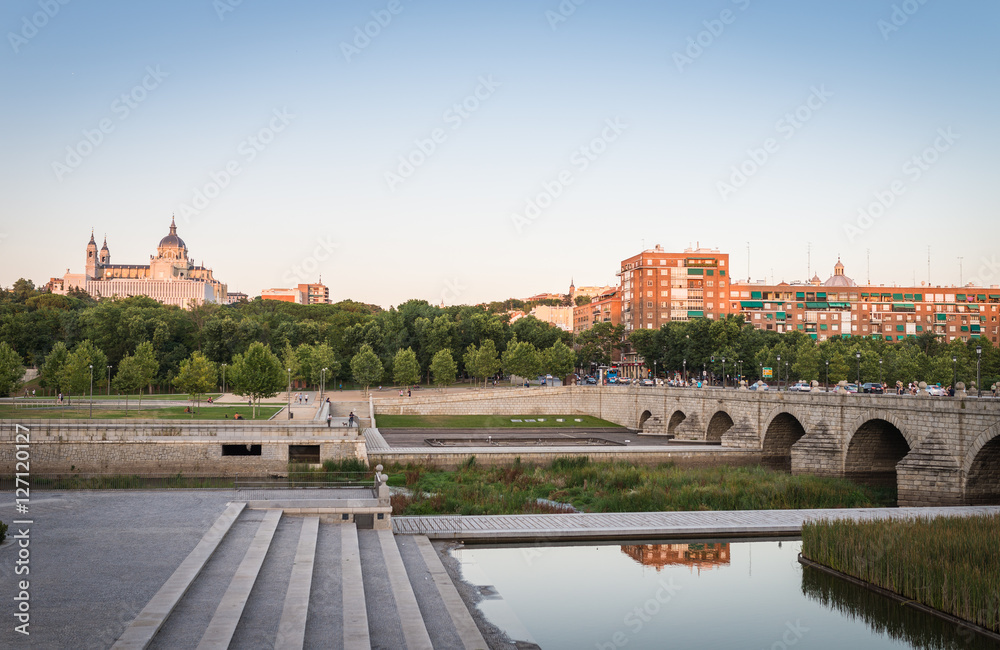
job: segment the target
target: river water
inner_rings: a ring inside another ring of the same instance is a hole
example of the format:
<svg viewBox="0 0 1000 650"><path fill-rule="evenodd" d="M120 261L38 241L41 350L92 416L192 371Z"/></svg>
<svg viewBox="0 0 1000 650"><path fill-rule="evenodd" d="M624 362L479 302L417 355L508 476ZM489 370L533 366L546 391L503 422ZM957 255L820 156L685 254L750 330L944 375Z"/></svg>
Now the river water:
<svg viewBox="0 0 1000 650"><path fill-rule="evenodd" d="M619 545L495 547L469 546L453 550L466 581L479 586L486 598L478 604L485 616L513 640L536 644L546 650L678 648L683 649L836 649L929 648L975 650L998 647L995 642L799 564L800 540L746 542L642 543Z"/></svg>

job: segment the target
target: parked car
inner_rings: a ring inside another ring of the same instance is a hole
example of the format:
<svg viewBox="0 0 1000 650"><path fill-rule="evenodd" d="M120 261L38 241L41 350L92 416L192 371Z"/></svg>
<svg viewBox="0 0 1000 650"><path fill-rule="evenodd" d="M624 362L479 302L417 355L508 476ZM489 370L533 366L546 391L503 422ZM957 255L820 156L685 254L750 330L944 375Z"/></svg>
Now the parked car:
<svg viewBox="0 0 1000 650"><path fill-rule="evenodd" d="M644 386L655 386L655 384L654 380L650 378L646 378L641 381L641 385Z"/></svg>
<svg viewBox="0 0 1000 650"><path fill-rule="evenodd" d="M928 395L942 397L949 395L948 394L947 390L938 385L930 385L927 388Z"/></svg>
<svg viewBox="0 0 1000 650"><path fill-rule="evenodd" d="M858 392L858 388L857 384L851 383L847 383L846 388L847 392L852 393L856 393Z"/></svg>
<svg viewBox="0 0 1000 650"><path fill-rule="evenodd" d="M595 377L589 376L585 378L585 383L589 385L595 385L597 384L597 380Z"/></svg>
<svg viewBox="0 0 1000 650"><path fill-rule="evenodd" d="M759 381L749 386L749 390L769 391L769 385L762 381Z"/></svg>
<svg viewBox="0 0 1000 650"><path fill-rule="evenodd" d="M793 392L811 392L812 390L810 383L803 381L799 381L787 389Z"/></svg>
<svg viewBox="0 0 1000 650"><path fill-rule="evenodd" d="M861 393L880 394L884 394L884 390L882 385L878 383L868 382L861 385Z"/></svg>

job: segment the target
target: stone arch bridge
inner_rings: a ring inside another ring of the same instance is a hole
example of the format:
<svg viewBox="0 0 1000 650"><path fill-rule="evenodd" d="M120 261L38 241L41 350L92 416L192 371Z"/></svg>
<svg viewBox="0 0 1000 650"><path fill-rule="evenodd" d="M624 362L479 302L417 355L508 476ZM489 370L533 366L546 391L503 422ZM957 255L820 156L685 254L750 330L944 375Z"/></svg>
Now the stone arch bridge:
<svg viewBox="0 0 1000 650"><path fill-rule="evenodd" d="M760 451L765 464L800 474L848 477L865 483L897 485L899 505L1000 504L1000 400L913 396L770 392L664 387L612 387L573 386L544 388L475 390L464 393L436 393L404 398L376 399L376 413L419 414L562 414L581 413L596 416L653 435L671 435L680 440L718 443L724 446Z"/></svg>

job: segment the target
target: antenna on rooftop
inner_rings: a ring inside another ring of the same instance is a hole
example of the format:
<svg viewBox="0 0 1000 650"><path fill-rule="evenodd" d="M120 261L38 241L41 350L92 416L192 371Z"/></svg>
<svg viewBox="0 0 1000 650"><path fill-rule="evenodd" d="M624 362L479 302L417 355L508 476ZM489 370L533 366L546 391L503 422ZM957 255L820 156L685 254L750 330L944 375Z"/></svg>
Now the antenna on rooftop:
<svg viewBox="0 0 1000 650"><path fill-rule="evenodd" d="M927 251L927 259L928 281L928 286L932 286L931 283L931 248L928 244Z"/></svg>
<svg viewBox="0 0 1000 650"><path fill-rule="evenodd" d="M807 279L812 277L811 270L811 242L807 242L807 272L806 277Z"/></svg>
<svg viewBox="0 0 1000 650"><path fill-rule="evenodd" d="M866 282L869 287L871 285L870 276L870 248L866 249L867 255L867 278Z"/></svg>

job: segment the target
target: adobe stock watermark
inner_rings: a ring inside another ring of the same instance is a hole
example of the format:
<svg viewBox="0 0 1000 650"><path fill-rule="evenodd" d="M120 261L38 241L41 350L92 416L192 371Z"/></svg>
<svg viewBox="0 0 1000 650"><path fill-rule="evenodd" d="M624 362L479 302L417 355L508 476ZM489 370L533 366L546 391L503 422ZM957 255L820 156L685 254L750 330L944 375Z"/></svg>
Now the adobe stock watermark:
<svg viewBox="0 0 1000 650"><path fill-rule="evenodd" d="M366 22L362 25L354 26L354 35L350 42L340 41L340 49L346 60L349 63L373 42L392 21L398 15L404 10L401 0L390 0L385 8L371 12L372 20Z"/></svg>
<svg viewBox="0 0 1000 650"><path fill-rule="evenodd" d="M728 182L723 180L717 181L716 186L723 200L728 201L729 197L747 184L749 180L764 167L774 154L780 150L782 141L786 142L792 139L800 129L820 111L833 96L833 92L827 91L822 83L819 87L813 86L810 94L801 104L791 111L785 113L775 124L774 129L781 138L768 137L760 146L746 149L747 158L737 165L732 165Z"/></svg>
<svg viewBox="0 0 1000 650"><path fill-rule="evenodd" d="M283 276L283 282L292 286L299 283L314 282L321 269L321 263L331 259L336 251L340 248L340 244L334 240L330 234L318 237L310 254L306 256L298 263L293 265Z"/></svg>
<svg viewBox="0 0 1000 650"><path fill-rule="evenodd" d="M680 73L684 72L685 67L689 66L702 56L707 49L711 47L724 32L728 26L735 22L739 14L728 8L721 11L717 18L702 21L704 29L693 36L687 38L686 47L681 51L674 51L672 57L675 65ZM741 12L749 8L752 0L730 0Z"/></svg>
<svg viewBox="0 0 1000 650"><path fill-rule="evenodd" d="M211 205L211 202L220 196L223 190L230 186L234 179L245 171L245 166L254 161L287 127L295 116L286 108L274 108L267 124L241 141L236 148L237 156L231 159L220 169L209 174L209 181L193 191L190 203L181 203L175 211L185 222L190 223L191 218L198 216Z"/></svg>
<svg viewBox="0 0 1000 650"><path fill-rule="evenodd" d="M891 35L909 22L910 18L918 12L929 0L905 0L898 4L893 4L891 8L892 10L888 18L880 18L876 24L884 40L888 41Z"/></svg>
<svg viewBox="0 0 1000 650"><path fill-rule="evenodd" d="M558 25L567 21L576 11L578 7L584 4L588 0L562 0L554 10L547 10L544 15L552 31L556 31Z"/></svg>
<svg viewBox="0 0 1000 650"><path fill-rule="evenodd" d="M918 153L912 156L902 165L901 172L903 177L893 180L886 189L878 190L873 193L874 200L865 207L859 208L858 214L853 223L844 223L844 231L850 243L871 228L877 220L881 218L908 189L914 183L918 182L940 159L943 154L952 148L961 136L953 132L952 127L937 129L937 135L931 144Z"/></svg>
<svg viewBox="0 0 1000 650"><path fill-rule="evenodd" d="M220 21L224 21L226 14L234 12L238 7L242 5L243 0L213 0L212 5Z"/></svg>
<svg viewBox="0 0 1000 650"><path fill-rule="evenodd" d="M114 117L103 117L93 129L84 129L80 140L74 144L66 146L66 154L61 161L53 161L51 165L58 181L62 182L66 176L80 167L85 159L94 153L110 134L114 132L118 124L130 117L149 96L152 91L156 90L169 75L158 66L145 67L146 74L139 83L126 92L115 98L110 104L109 109Z"/></svg>
<svg viewBox="0 0 1000 650"><path fill-rule="evenodd" d="M62 7L68 4L72 0L38 0L37 4L40 10L28 16L23 16L21 20L21 29L17 32L8 32L8 40L15 54L19 54L22 47L26 45L39 34L40 30L47 26L51 20L60 13Z"/></svg>
<svg viewBox="0 0 1000 650"><path fill-rule="evenodd" d="M797 645L810 629L802 625L798 618L793 625L790 621L786 623L785 628L781 635L779 640L774 643L770 646L769 650L786 650Z"/></svg>
<svg viewBox="0 0 1000 650"><path fill-rule="evenodd" d="M418 138L413 141L413 146L407 153L398 155L395 170L385 172L384 178L389 190L393 193L436 153L438 149L449 138L449 133L444 127L436 127L424 138ZM461 128L469 118L481 108L484 102L490 98L502 84L493 79L492 75L478 77L478 84L471 93L445 110L442 115L442 121L453 132Z"/></svg>
<svg viewBox="0 0 1000 650"><path fill-rule="evenodd" d="M444 280L444 287L440 293L441 304L457 304L464 292L467 286L462 283L460 278L456 277Z"/></svg>
<svg viewBox="0 0 1000 650"><path fill-rule="evenodd" d="M617 141L628 127L620 117L606 119L600 134L573 152L569 159L569 166L561 170L552 179L542 183L542 191L525 200L525 205L522 211L511 213L510 220L515 230L519 234L541 216L565 190L577 180L577 174L583 173L607 151L611 143Z"/></svg>
<svg viewBox="0 0 1000 650"><path fill-rule="evenodd" d="M969 278L969 283L977 287L987 287L998 283L998 276L1000 276L1000 263L995 255L988 257L981 257L979 261L980 265L975 274ZM0 244L3 240L1 234L0 236Z"/></svg>
<svg viewBox="0 0 1000 650"><path fill-rule="evenodd" d="M653 620L683 587L674 584L672 577L668 580L665 576L659 580L654 594L643 603L626 613L623 618L623 624L633 636L641 632L647 624ZM628 645L630 638L623 629L612 634L610 640L596 642L595 647L599 650L614 650Z"/></svg>

